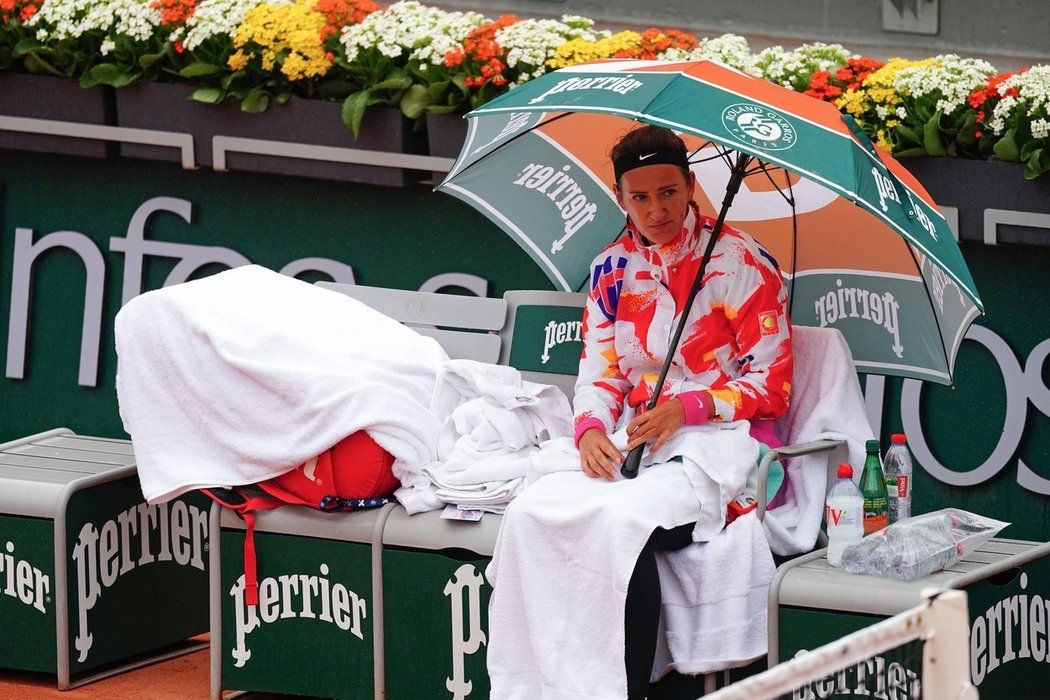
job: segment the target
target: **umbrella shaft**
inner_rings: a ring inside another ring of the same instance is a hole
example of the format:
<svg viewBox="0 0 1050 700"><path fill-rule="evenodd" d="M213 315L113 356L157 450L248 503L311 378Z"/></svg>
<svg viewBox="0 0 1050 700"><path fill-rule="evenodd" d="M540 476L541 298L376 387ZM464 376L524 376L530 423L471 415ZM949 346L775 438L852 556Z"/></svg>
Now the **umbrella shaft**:
<svg viewBox="0 0 1050 700"><path fill-rule="evenodd" d="M732 169L730 178L727 184L726 194L696 276L673 336L652 396L647 407L650 410L656 406L665 380L685 327L685 323L695 299L703 285L703 277L730 208L743 180L747 164L752 157L738 152L736 163Z"/></svg>
<svg viewBox="0 0 1050 700"><path fill-rule="evenodd" d="M647 406L648 411L656 406L674 355L678 346L690 311L696 297L703 284L703 278L715 245L735 196L738 192L751 156L738 152L736 162L731 171L731 175L726 187L726 195L692 286L672 339L653 393ZM621 468L621 474L626 478L633 478L637 476L641 458L645 445L641 444L630 451Z"/></svg>

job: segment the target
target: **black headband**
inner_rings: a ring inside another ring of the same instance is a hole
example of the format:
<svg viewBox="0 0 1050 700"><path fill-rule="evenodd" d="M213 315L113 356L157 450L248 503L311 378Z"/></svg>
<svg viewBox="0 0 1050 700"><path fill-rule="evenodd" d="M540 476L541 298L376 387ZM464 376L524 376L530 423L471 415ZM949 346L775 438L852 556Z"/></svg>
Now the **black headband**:
<svg viewBox="0 0 1050 700"><path fill-rule="evenodd" d="M673 148L651 148L637 150L628 152L613 160L614 174L616 182L619 183L621 177L628 171L641 167L660 164L674 165L689 170L688 156L685 150Z"/></svg>

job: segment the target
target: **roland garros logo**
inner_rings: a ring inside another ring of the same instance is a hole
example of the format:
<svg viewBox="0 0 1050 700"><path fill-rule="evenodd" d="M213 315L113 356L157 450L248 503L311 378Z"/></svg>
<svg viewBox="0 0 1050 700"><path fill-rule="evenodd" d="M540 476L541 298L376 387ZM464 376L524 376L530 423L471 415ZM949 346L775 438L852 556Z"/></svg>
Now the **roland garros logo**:
<svg viewBox="0 0 1050 700"><path fill-rule="evenodd" d="M766 150L784 150L793 147L797 140L797 133L793 125L780 113L756 104L744 103L737 103L726 108L722 114L722 120L726 129L742 143Z"/></svg>

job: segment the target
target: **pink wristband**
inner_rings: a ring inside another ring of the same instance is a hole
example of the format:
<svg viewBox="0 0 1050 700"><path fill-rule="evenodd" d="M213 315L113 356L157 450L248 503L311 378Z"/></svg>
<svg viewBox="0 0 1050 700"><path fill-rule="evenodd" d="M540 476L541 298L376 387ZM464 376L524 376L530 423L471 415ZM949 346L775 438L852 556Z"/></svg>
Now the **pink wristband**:
<svg viewBox="0 0 1050 700"><path fill-rule="evenodd" d="M574 446L578 448L581 437L587 430L594 429L602 430L603 434L605 431L605 425L600 419L592 416L580 421L575 428L574 439Z"/></svg>
<svg viewBox="0 0 1050 700"><path fill-rule="evenodd" d="M683 406L685 415L685 424L694 426L706 423L709 419L709 398L707 392L702 390L679 393L677 397L681 402Z"/></svg>

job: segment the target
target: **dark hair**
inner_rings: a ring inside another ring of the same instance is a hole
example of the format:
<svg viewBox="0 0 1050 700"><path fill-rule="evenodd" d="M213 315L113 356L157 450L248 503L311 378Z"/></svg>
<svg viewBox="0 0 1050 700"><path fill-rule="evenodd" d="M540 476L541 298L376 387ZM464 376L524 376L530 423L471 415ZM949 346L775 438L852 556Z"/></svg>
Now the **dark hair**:
<svg viewBox="0 0 1050 700"><path fill-rule="evenodd" d="M610 151L610 159L614 161L624 155L637 151L645 150L666 149L677 150L688 156L687 149L683 139L669 129L654 125L645 125L626 132L615 144ZM689 180L689 172L688 168L681 168L687 183Z"/></svg>

